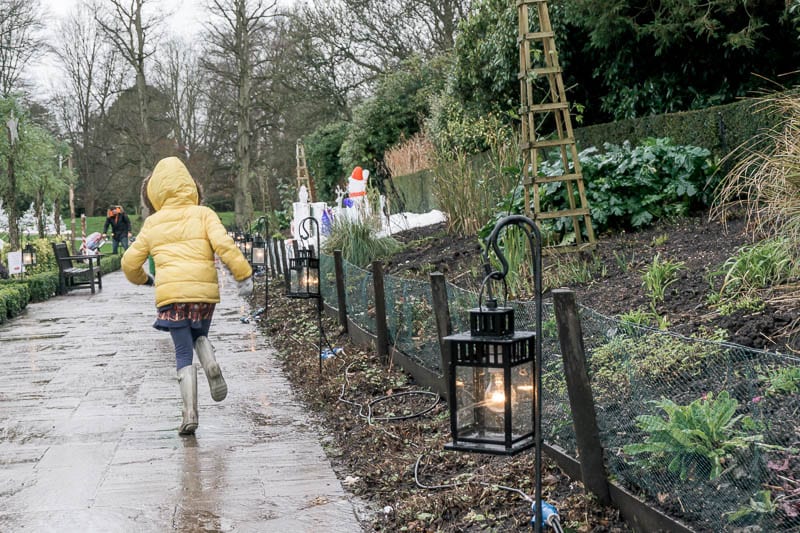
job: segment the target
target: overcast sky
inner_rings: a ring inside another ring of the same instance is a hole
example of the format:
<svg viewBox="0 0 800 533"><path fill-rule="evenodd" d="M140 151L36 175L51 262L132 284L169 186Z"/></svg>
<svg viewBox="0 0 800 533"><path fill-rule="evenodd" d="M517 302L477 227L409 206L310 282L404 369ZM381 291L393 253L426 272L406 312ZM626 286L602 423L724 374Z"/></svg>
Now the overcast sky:
<svg viewBox="0 0 800 533"><path fill-rule="evenodd" d="M165 31L188 38L195 36L202 28L202 14L204 10L204 0L158 0L150 4L157 7L164 13L173 13L165 20L166 24ZM30 66L34 82L40 90L49 93L52 86L58 83L61 74L54 65L54 59L50 57L45 57L36 63ZM45 21L46 29L45 36L53 35L57 26L58 20L65 17L80 4L80 0L41 0L42 4L48 15Z"/></svg>
<svg viewBox="0 0 800 533"><path fill-rule="evenodd" d="M163 12L170 12L175 13L167 21L170 30L188 37L194 34L201 26L201 20L200 15L203 10L203 0L158 0L155 2L151 2L152 6L163 7ZM79 0L42 0L43 5L54 17L62 17L66 15L79 4Z"/></svg>

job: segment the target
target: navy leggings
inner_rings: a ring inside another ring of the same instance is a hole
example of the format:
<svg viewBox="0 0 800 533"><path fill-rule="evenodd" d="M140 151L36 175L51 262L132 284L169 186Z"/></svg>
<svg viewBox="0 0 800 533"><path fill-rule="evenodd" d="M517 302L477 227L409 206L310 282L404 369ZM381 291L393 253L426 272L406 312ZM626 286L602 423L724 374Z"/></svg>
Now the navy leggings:
<svg viewBox="0 0 800 533"><path fill-rule="evenodd" d="M200 328L193 328L189 326L176 328L174 327L169 329L175 347L176 361L176 366L178 370L184 367L192 364L193 358L193 346L196 339L201 336L207 336L210 324Z"/></svg>

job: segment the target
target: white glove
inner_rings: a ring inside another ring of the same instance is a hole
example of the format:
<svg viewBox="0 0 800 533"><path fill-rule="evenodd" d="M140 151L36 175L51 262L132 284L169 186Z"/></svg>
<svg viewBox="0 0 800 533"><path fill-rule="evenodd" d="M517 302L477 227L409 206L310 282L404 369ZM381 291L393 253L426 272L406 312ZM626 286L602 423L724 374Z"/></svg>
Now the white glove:
<svg viewBox="0 0 800 533"><path fill-rule="evenodd" d="M239 296L245 298L250 297L253 292L253 281L251 276L245 279L237 282L238 292Z"/></svg>

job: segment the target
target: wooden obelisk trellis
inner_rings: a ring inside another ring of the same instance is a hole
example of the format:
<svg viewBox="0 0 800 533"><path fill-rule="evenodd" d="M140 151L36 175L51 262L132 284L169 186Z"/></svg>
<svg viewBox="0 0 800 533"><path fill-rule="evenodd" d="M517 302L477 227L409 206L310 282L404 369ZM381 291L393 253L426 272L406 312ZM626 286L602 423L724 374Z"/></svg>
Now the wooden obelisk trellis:
<svg viewBox="0 0 800 533"><path fill-rule="evenodd" d="M303 139L298 139L296 143L297 176L298 191L301 186L305 186L308 193L310 202L314 202L316 197L313 182L310 177L306 161Z"/></svg>
<svg viewBox="0 0 800 533"><path fill-rule="evenodd" d="M577 251L593 246L595 241L569 110L563 79L546 0L517 0L519 28L518 41L520 60L520 84L521 102L523 167L526 214L541 226L541 222L549 219L566 218L574 231L574 241L567 245L548 246L547 251ZM540 188L543 184L564 182L569 204L568 210L542 211ZM558 149L564 174L554 176L539 176L539 159L545 151Z"/></svg>

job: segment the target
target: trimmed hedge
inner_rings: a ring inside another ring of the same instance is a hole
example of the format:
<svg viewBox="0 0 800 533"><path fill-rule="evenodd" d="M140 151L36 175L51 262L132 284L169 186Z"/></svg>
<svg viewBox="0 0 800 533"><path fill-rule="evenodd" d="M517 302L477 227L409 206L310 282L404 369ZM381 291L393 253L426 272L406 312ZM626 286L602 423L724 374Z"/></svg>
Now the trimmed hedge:
<svg viewBox="0 0 800 533"><path fill-rule="evenodd" d="M647 138L670 138L675 145L691 145L708 149L714 155L722 158L742 144L754 138L763 131L776 126L780 118L773 112L764 109L761 99L751 98L724 105L711 107L699 110L650 116L578 128L573 131L580 150L595 146L601 150L605 143L620 145L627 141L635 145Z"/></svg>
<svg viewBox="0 0 800 533"><path fill-rule="evenodd" d="M4 322L8 319L19 315L25 308L30 298L30 293L27 284L10 284L0 287L0 323Z"/></svg>
<svg viewBox="0 0 800 533"><path fill-rule="evenodd" d="M26 307L29 302L41 302L53 297L57 292L59 284L59 276L57 270L50 270L18 278L0 280L0 324L20 314ZM100 265L103 275L120 269L121 255L110 255L101 258Z"/></svg>
<svg viewBox="0 0 800 533"><path fill-rule="evenodd" d="M108 255L103 257L102 257L100 262L101 272L104 275L111 272L121 269L121 255Z"/></svg>

